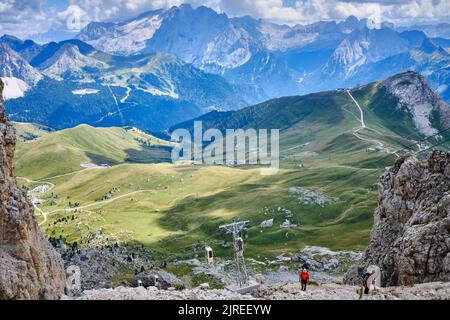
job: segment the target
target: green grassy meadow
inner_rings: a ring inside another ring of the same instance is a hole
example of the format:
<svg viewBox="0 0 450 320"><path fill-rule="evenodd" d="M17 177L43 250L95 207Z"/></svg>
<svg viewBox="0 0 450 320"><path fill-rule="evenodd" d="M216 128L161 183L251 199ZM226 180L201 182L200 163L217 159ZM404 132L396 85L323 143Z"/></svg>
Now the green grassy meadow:
<svg viewBox="0 0 450 320"><path fill-rule="evenodd" d="M94 128L84 125L75 128L54 132L43 131L26 124L16 125L34 132L33 139L19 139L15 159L16 168L20 183L30 190L45 183L54 187L42 194L32 194L45 202L38 207L46 214L36 211L39 223L47 236L89 246L88 236L99 231L106 240L117 239L149 247L169 258L189 258L203 254L203 246L213 246L216 256L229 257L232 250L222 248L223 242L232 240L230 236L219 233L219 226L236 220L250 220L250 227L245 233L246 255L257 259L272 258L283 253L295 253L307 245L323 246L336 250L348 249L361 250L368 244L378 197L376 182L387 166L392 166L397 158L387 151L369 153L368 149L382 144L385 150L399 150L412 141L403 137L410 132L409 122L402 130L393 129L390 122L380 117L371 97L378 94L376 88L366 87L354 93L363 108L368 128L359 130L355 136L354 130L360 126L359 111L346 93L326 93L311 107L309 100L297 102L288 97L287 103L312 108L310 112L300 112L293 107L287 109L288 125L282 126L280 143L281 167L276 176L262 176L258 166L244 166L240 167L179 165L168 163L172 143L158 139L134 128ZM323 206L302 203L289 189L296 187L304 188L333 200ZM82 163L108 164L108 167L83 170ZM278 114L272 117L276 124L263 124L272 127L285 121L286 114ZM279 227L287 218L299 227L287 230ZM261 222L274 218L273 228L260 229ZM278 110L270 103L264 112Z"/></svg>

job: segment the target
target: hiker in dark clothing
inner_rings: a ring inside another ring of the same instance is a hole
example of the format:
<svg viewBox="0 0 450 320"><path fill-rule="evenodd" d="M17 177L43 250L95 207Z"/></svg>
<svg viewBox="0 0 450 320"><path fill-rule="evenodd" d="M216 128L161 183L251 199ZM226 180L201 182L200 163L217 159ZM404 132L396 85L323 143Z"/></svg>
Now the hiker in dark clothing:
<svg viewBox="0 0 450 320"><path fill-rule="evenodd" d="M303 268L301 272L299 274L299 279L301 283L301 289L302 291L306 291L306 288L310 277L309 273L307 269Z"/></svg>
<svg viewBox="0 0 450 320"><path fill-rule="evenodd" d="M367 272L362 275L362 282L364 293L365 295L369 294L370 290L370 289L369 285L368 280L376 273L374 272L371 273Z"/></svg>

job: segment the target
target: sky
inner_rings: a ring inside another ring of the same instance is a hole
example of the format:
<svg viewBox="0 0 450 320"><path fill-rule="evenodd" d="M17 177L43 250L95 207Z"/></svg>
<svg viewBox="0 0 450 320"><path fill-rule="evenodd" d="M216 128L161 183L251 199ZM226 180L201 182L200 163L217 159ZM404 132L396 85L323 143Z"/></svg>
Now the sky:
<svg viewBox="0 0 450 320"><path fill-rule="evenodd" d="M38 37L43 34L49 37L55 37L77 32L91 21L118 21L133 17L145 11L163 8L167 8L184 3L189 3L195 7L204 5L232 16L241 16L248 15L278 23L295 24L307 24L323 20L341 20L351 15L361 18L368 18L377 22L386 21L400 25L424 23L450 22L450 0L0 0L0 34L11 34L21 38Z"/></svg>

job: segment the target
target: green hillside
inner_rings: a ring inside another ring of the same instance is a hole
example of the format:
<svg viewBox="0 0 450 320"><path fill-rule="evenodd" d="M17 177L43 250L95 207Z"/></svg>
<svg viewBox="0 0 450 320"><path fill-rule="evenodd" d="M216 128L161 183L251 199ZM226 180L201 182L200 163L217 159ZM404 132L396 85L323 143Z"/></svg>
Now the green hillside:
<svg viewBox="0 0 450 320"><path fill-rule="evenodd" d="M14 127L16 131L16 135L19 140L24 142L36 139L46 135L54 131L53 129L48 127L36 124L30 123L28 123L14 122Z"/></svg>
<svg viewBox="0 0 450 320"><path fill-rule="evenodd" d="M132 127L124 128L95 128L84 124L74 128L45 134L36 139L29 141L20 141L15 155L16 169L18 174L30 178L43 178L78 171L82 169L81 165L89 163L112 165L127 161L134 162L154 162L167 161L170 157L170 151L171 143L156 138ZM24 124L15 127L24 128Z"/></svg>

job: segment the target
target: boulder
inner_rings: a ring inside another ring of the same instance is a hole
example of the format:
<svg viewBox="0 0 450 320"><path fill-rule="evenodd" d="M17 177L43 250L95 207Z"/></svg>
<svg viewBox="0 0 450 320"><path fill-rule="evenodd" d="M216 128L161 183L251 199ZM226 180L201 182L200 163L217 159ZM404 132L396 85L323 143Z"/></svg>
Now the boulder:
<svg viewBox="0 0 450 320"><path fill-rule="evenodd" d="M167 290L172 287L176 287L178 285L182 285L182 282L174 275L168 272L164 271L150 271L152 272L147 272L139 274L135 276L132 282L133 286L138 287L140 283L144 288L153 287L155 286L155 278L157 277L159 281L159 289Z"/></svg>

